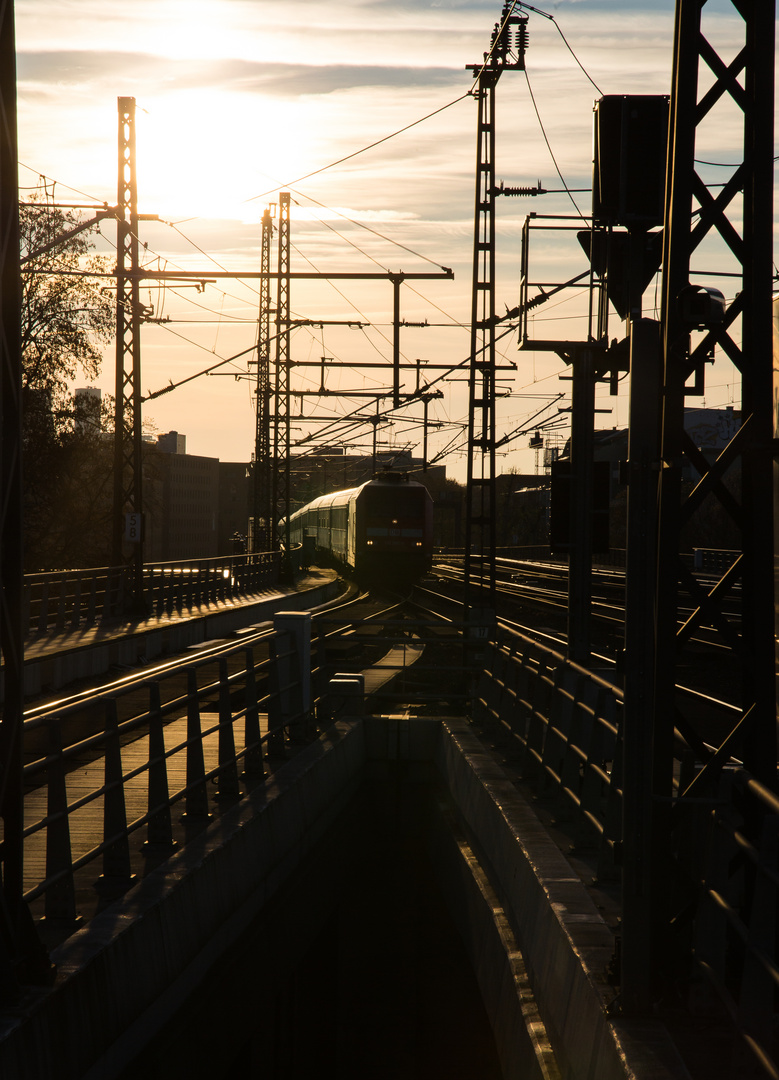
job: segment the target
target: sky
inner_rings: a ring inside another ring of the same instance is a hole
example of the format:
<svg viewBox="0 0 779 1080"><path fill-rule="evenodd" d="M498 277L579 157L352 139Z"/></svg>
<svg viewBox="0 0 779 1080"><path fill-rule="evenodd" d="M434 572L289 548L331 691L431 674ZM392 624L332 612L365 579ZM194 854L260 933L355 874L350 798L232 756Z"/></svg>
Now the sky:
<svg viewBox="0 0 779 1080"><path fill-rule="evenodd" d="M142 222L143 265L160 269L258 271L261 213L291 191L292 271L430 273L439 278L405 283L401 290L401 318L411 323L401 333L401 354L441 396L430 403L428 453L460 481L465 477L464 425L467 415L466 368L445 379L436 365L463 365L469 350L477 110L469 66L481 62L503 4L492 0L135 0L132 5L110 5L101 0L17 0L18 131L21 197L44 184L58 202L117 203L117 97L135 97L139 210L160 220ZM496 90L496 176L507 185L543 185L549 195L498 199L496 297L500 313L518 303L521 229L527 215L587 215L591 182L593 103L604 94L667 94L670 90L674 4L668 0L559 0L529 13L527 71L505 71ZM141 289L155 320L142 327L143 395L189 380L143 405L149 431L185 433L188 452L235 461L250 459L254 446L254 398L245 356L202 374L257 343L258 282L220 279L203 291L179 285ZM293 317L324 323L295 330L292 338L293 390L358 390L366 398L294 397L292 442L305 450L322 444L371 449L372 423L333 423L347 412L370 418L391 404L375 402L391 385L392 290L389 283L323 279L291 284ZM504 443L497 471L537 472L543 460L528 444L535 416L550 447L567 437L568 369L554 353L519 348L515 332L499 340L498 435L525 432ZM564 281L587 268L573 233L540 228L533 230L531 269L537 280ZM530 338L581 340L586 331L583 294L570 289L538 308L530 326ZM416 402L388 416L376 429L380 447L422 451L421 405ZM702 138L701 148L721 161L740 143L739 127L726 119ZM690 404L724 407L737 401L738 387L728 369L709 379L705 398ZM598 391L599 427L627 426L627 388L614 397ZM734 39L734 22L728 0L710 0L711 38L719 47ZM98 386L114 392L114 346L107 350ZM95 246L106 254L115 251L115 227L105 222ZM403 390L415 390L416 371L403 372ZM615 315L609 336L624 336Z"/></svg>

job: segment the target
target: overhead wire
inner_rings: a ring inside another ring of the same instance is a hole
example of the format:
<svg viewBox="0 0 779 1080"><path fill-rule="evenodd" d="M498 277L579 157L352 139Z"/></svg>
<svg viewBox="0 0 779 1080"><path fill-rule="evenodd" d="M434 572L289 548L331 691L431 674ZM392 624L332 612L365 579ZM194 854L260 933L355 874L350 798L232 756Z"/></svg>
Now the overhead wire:
<svg viewBox="0 0 779 1080"><path fill-rule="evenodd" d="M448 269L429 257L383 234L360 221L342 213L333 207L329 207L310 196L291 188L291 192L299 197L307 200L322 209L327 210L355 226L363 229L368 232L410 254L444 270ZM363 254L377 265L383 265L376 259L365 252L341 233L336 230L323 219L318 219L325 227L329 228L357 250Z"/></svg>
<svg viewBox="0 0 779 1080"><path fill-rule="evenodd" d="M541 117L526 67L525 72L526 82L531 100L539 125L543 138L548 150L553 164L559 178L566 192L578 215L586 222L586 219L573 196L572 192L564 178L559 166Z"/></svg>
<svg viewBox="0 0 779 1080"><path fill-rule="evenodd" d="M444 105L423 116L392 133L377 140L318 169L312 171L282 186L291 188L295 185L340 165L370 150L375 148L439 114L471 96L471 92L463 94ZM556 170L565 190L579 215L584 217L562 175L543 124L531 85L528 78L528 89L540 128ZM562 30L553 16L529 5L521 3L514 3L511 8L512 12L516 6L535 12L552 22L572 56L584 74L596 89L601 92L598 86L589 75L571 46ZM330 209L333 213L347 221L377 236L384 241L391 243L408 252L429 262L433 265L440 265L428 257L406 246L395 241L376 230L337 211ZM163 223L174 229L178 234L217 266L221 265L189 237L181 231L174 222L163 221ZM427 388L434 385L463 367L469 358L448 369L448 373L443 374L427 384ZM200 305L186 298L190 302L204 310L209 311L221 321L223 315L204 305ZM227 363L252 351L255 345L234 357L220 360L220 364ZM359 246L353 243L327 223L323 222L327 228L339 235L359 251ZM323 204L301 192L295 192L300 197L306 199L318 206L325 208ZM277 189L273 188L265 192L250 198L247 202L255 201L272 193ZM62 186L81 195L85 198L92 198L88 194L68 185ZM453 319L451 326L460 326L467 330L467 325ZM413 292L428 302L427 298L415 288L411 287ZM434 304L437 310L447 317L452 318L443 309ZM363 251L367 258L380 265L378 261ZM205 348L194 342L189 342L199 348ZM337 288L336 290L343 298L347 299ZM189 341L182 335L175 334L184 340ZM215 369L210 367L207 372ZM372 346L376 348L375 344L371 342ZM168 327L163 322L161 325ZM238 296L232 298L238 300ZM388 341L385 335L381 335ZM175 295L179 294L172 290ZM505 333L511 332L508 329ZM210 351L215 354L215 350ZM226 293L222 295L230 295ZM191 376L195 378L199 376Z"/></svg>
<svg viewBox="0 0 779 1080"><path fill-rule="evenodd" d="M584 75L601 96L603 96L603 92L587 71L571 46L562 30L557 22L556 17L549 13L518 0L518 6L523 9L528 10L540 15L553 23L556 29L572 56Z"/></svg>
<svg viewBox="0 0 779 1080"><path fill-rule="evenodd" d="M466 93L431 112L406 125L398 130L371 143L322 167L281 185L283 189L291 188L295 185L320 174L346 162L378 146L428 120L471 96ZM275 187L244 200L250 202L266 197L279 189Z"/></svg>

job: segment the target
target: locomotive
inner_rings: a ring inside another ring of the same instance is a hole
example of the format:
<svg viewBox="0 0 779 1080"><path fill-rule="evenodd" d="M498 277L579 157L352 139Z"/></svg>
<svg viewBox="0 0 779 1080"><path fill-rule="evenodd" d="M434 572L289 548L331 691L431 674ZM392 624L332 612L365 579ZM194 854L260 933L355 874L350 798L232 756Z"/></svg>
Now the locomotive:
<svg viewBox="0 0 779 1080"><path fill-rule="evenodd" d="M362 580L381 580L391 583L418 578L430 568L432 557L432 535L433 501L425 485L410 479L406 473L385 473L357 487L321 496L290 516L290 539L292 544L302 544L306 552L330 559Z"/></svg>

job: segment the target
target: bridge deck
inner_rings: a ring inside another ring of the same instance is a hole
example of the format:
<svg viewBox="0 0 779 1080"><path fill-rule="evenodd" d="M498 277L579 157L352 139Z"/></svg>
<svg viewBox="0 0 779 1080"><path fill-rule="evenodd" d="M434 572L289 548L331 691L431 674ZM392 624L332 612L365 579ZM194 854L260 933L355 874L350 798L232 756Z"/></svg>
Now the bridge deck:
<svg viewBox="0 0 779 1080"><path fill-rule="evenodd" d="M299 594L320 588L336 579L336 571L312 569L290 586L277 585L259 592L228 600L215 600L196 606L141 618L103 619L91 624L85 622L79 626L60 629L51 629L45 633L31 637L24 643L25 662L93 647L122 638L135 637L187 623L256 607L260 622L267 606L266 618L286 598L296 598Z"/></svg>

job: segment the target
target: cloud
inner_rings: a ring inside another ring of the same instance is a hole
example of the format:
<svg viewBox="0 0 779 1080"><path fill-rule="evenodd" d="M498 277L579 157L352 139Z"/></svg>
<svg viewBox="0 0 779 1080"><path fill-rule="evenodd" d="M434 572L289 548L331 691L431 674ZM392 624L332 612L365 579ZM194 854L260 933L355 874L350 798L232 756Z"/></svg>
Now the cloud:
<svg viewBox="0 0 779 1080"><path fill-rule="evenodd" d="M235 269L257 265L260 214L281 187L293 189L294 265L341 269L426 268L413 252L455 269L456 279L404 287L403 312L409 319L467 322L470 316L476 101L459 99L473 84L467 65L481 61L503 0L268 0L135 0L130 8L94 0L26 0L16 8L21 159L63 185L113 200L116 189L116 96L130 94L138 100L138 164L140 209L182 223L179 232L153 222L142 225L149 256L196 268L212 265L206 254ZM605 94L669 92L673 41L674 0L538 0L554 21L530 12L528 71L504 74L497 93L496 174L509 185L542 185L556 192L541 199L500 199L497 230L499 310L516 305L520 225L527 213L570 214L545 138L568 185L586 189L591 177L593 99L601 95L577 65L577 58ZM214 318L190 331L202 344L198 353L160 326L143 328L147 386L166 385L172 363L202 367L202 349L233 353L251 344L252 328L214 328L219 313L256 313L256 290L233 282L209 287L205 296L183 288L151 299L163 314ZM254 428L250 397L233 380L212 378L158 400L152 411L160 427L188 431L191 451L238 460L249 456ZM364 309L377 324L387 323L387 286L305 284L295 284L294 303L300 313L335 319ZM581 270L583 255L575 240L562 253L539 228L534 234L532 274L560 281ZM467 334L431 328L403 333L409 356L462 358L468 350ZM317 340L315 355L351 356L374 352L353 330L331 328ZM576 322L547 323L579 307L560 296L536 314L539 337L571 336ZM520 355L519 392L562 364L548 357ZM740 138L721 126L711 135L718 154ZM463 386L447 390L453 418L464 415ZM727 9L732 19L732 2L707 0L704 16ZM729 20L719 19L717 34L732 35ZM457 104L416 126L415 122L456 100ZM351 223L320 206L341 207ZM218 391L222 409L203 404ZM576 194L586 213L587 192ZM382 356L389 346L376 338ZM114 240L105 226L105 246Z"/></svg>
<svg viewBox="0 0 779 1080"><path fill-rule="evenodd" d="M19 52L17 61L19 78L22 84L46 84L57 87L116 81L117 74L132 73L133 82L148 88L155 85L170 91L213 86L220 89L292 98L364 87L382 88L435 87L464 83L461 69L359 64L298 64L254 62L239 59L195 60L172 60L160 56L122 52L106 53L80 50L76 51Z"/></svg>

